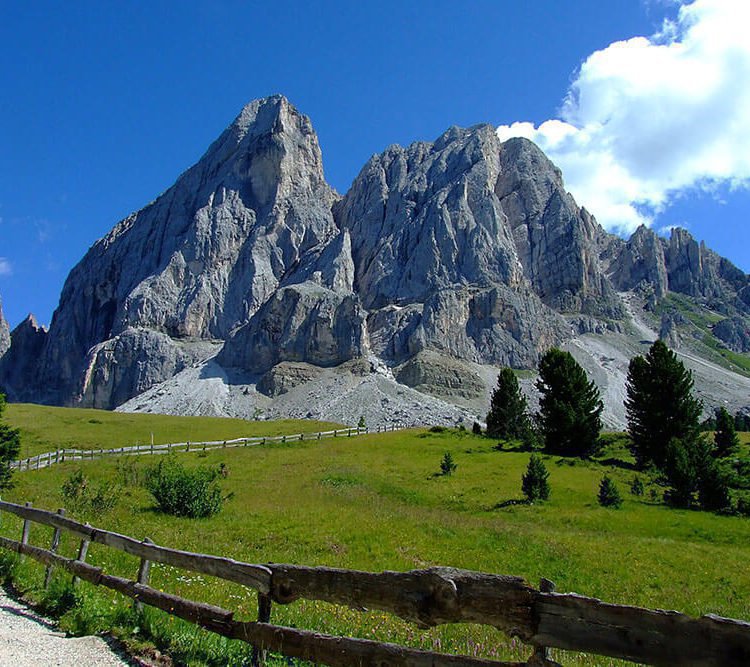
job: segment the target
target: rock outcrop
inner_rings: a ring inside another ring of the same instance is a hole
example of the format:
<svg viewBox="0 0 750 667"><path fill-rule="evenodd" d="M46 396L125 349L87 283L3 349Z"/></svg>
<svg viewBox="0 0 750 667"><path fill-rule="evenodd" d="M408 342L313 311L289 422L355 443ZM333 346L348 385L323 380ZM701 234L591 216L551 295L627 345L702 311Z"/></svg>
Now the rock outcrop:
<svg viewBox="0 0 750 667"><path fill-rule="evenodd" d="M750 325L746 319L739 317L732 317L720 321L713 326L713 334L722 341L729 349L739 353L746 353L750 352Z"/></svg>
<svg viewBox="0 0 750 667"><path fill-rule="evenodd" d="M10 346L0 358L0 382L7 394L10 401L31 401L36 400L40 390L36 378L37 361L47 342L48 336L47 330L38 324L34 316L30 314L12 332Z"/></svg>
<svg viewBox="0 0 750 667"><path fill-rule="evenodd" d="M663 243L654 231L644 226L640 226L622 247L613 264L612 279L617 288L623 291L647 286L658 299L665 296L669 288L669 283Z"/></svg>
<svg viewBox="0 0 750 667"><path fill-rule="evenodd" d="M0 301L0 360L9 348L11 343L10 327L8 323L5 319L2 308L2 304Z"/></svg>

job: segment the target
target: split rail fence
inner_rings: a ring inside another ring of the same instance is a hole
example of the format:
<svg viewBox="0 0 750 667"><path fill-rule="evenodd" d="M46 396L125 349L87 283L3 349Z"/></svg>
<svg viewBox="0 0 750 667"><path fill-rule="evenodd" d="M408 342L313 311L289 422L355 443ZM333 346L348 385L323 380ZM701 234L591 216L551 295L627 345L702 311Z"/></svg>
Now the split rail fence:
<svg viewBox="0 0 750 667"><path fill-rule="evenodd" d="M368 427L346 428L329 431L273 436L261 436L213 441L185 442L162 444L147 444L104 449L59 449L23 459L11 462L11 468L18 470L34 470L65 462L92 460L115 456L130 456L211 450L224 448L253 446L275 443L286 443L307 440L318 440L337 437L349 437L367 434L371 432L381 432L402 430L394 425L390 427L381 427L370 431Z"/></svg>
<svg viewBox="0 0 750 667"><path fill-rule="evenodd" d="M425 667L523 665L555 665L548 653L550 647L658 665L716 665L744 667L750 663L750 623L709 615L694 619L681 613L610 604L575 594L555 594L552 583L542 579L539 591L520 578L441 567L405 572L371 572L280 564L249 564L228 558L172 549L67 519L62 509L56 513L0 500L0 511L23 519L20 541L0 536L0 546L47 565L46 584L54 567L66 569L75 578L108 588L134 599L138 605L150 605L224 636L254 645L253 665L263 664L267 651L331 666ZM527 662L505 662L436 653L370 640L325 635L311 631L275 625L270 623L272 604L285 605L302 598L347 606L356 610L379 609L422 627L454 623L476 623L491 626L529 644L532 652ZM160 591L148 585L150 562L157 562L241 584L258 592L258 621L236 620L232 611ZM85 561L92 541L140 558L138 574L134 580L112 575ZM53 528L50 548L28 544L31 522ZM57 553L62 530L82 540L76 558L67 558Z"/></svg>

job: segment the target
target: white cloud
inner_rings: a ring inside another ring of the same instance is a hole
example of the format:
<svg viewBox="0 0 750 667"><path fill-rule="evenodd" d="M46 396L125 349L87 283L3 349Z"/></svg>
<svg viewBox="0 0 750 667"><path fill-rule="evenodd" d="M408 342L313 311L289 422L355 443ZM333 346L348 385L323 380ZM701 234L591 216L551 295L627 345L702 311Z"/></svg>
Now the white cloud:
<svg viewBox="0 0 750 667"><path fill-rule="evenodd" d="M0 276L7 276L12 274L12 267L10 262L4 257L0 257Z"/></svg>
<svg viewBox="0 0 750 667"><path fill-rule="evenodd" d="M561 106L560 119L544 121L539 127L523 122L497 128L501 140L520 135L535 141L563 171L567 187L581 205L585 206L610 230L629 232L642 223L649 224L681 192L696 187L710 190L722 182L734 188L750 186L750 38L747 33L750 22L750 0L696 0L690 4L682 3L675 22L666 22L659 34L616 42L590 55L582 64Z"/></svg>

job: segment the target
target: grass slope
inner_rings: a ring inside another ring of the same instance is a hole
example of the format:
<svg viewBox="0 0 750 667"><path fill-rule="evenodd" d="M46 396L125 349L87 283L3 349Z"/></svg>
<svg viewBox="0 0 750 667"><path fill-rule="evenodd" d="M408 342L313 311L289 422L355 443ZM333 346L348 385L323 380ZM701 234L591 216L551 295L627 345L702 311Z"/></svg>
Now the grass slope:
<svg viewBox="0 0 750 667"><path fill-rule="evenodd" d="M22 442L21 457L27 457L61 448L93 449L108 448L150 443L153 436L154 445L176 442L228 439L261 435L269 436L330 430L339 426L330 423L307 420L255 421L214 417L183 417L153 414L129 414L90 409L52 407L29 404L8 404L5 417L9 425L20 429Z"/></svg>
<svg viewBox="0 0 750 667"><path fill-rule="evenodd" d="M404 570L441 565L522 576L535 583L542 577L553 579L559 591L573 591L618 603L679 610L694 615L708 613L750 619L750 520L690 511L671 510L645 496L637 499L626 492L633 475L618 438L610 435L604 457L611 465L544 456L550 475L552 498L545 504L498 507L506 501L520 498L520 481L530 456L523 452L494 450L492 440L456 431L413 431L181 455L180 460L189 465L227 463L230 472L222 487L233 494L218 517L202 520L180 519L159 514L143 488L130 488L110 514L78 517L106 528L179 548L223 555L250 562L284 562L373 570ZM421 631L384 613L360 613L317 602L299 601L286 607L274 606L272 621L326 632L401 642L420 647L509 659L526 659L529 650L493 630L477 626L450 626ZM257 608L254 594L231 584L155 564L151 574L154 586L236 610L238 617L253 618ZM81 465L69 464L17 475L18 487L6 498L50 509L63 505L59 489L66 476L80 467L93 480L119 481L117 461L100 461ZM164 616L150 630L185 664L242 664L245 649L176 624ZM131 578L137 571L137 559L92 544L89 561ZM615 478L626 501L620 511L600 508L595 498L603 472ZM88 630L93 616L106 628L123 604L116 596L93 604L86 621ZM449 450L459 467L451 477L438 476L440 459ZM557 654L565 664L611 664L600 658ZM3 519L0 532L18 537L21 521ZM37 527L31 543L43 544L49 540L49 531ZM26 586L38 585L43 571L37 566L35 574L26 573ZM67 538L62 551L73 556L77 544ZM83 611L69 611L67 622L74 627ZM134 462L141 469L148 460Z"/></svg>

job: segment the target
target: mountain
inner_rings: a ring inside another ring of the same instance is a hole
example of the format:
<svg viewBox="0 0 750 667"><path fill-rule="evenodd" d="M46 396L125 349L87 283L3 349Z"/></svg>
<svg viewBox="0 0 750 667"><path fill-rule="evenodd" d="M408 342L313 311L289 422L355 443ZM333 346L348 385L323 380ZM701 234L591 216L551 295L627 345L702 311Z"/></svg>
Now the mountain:
<svg viewBox="0 0 750 667"><path fill-rule="evenodd" d="M627 242L605 232L565 189L561 173L534 144L522 138L501 142L490 125L450 129L435 141L390 147L369 160L342 198L325 182L320 148L311 122L280 95L249 103L196 164L152 203L118 223L108 235L96 242L68 277L48 332L29 319L13 331L9 350L0 320L0 380L13 399L95 407L257 415L311 413L350 421L379 403L371 419L453 421L482 415L499 366L532 369L549 346L566 346L588 363L611 403L611 423L617 424L623 359L640 345L637 336L660 326L676 341L684 341L723 378L716 400L733 391L750 404L744 376L732 372L724 349L740 355L750 347L748 276L679 229L667 240L642 227ZM621 357L616 374L607 366Z"/></svg>
<svg viewBox="0 0 750 667"><path fill-rule="evenodd" d="M1 359L10 346L11 341L9 324L5 319L2 309L2 303L0 303L0 359Z"/></svg>

